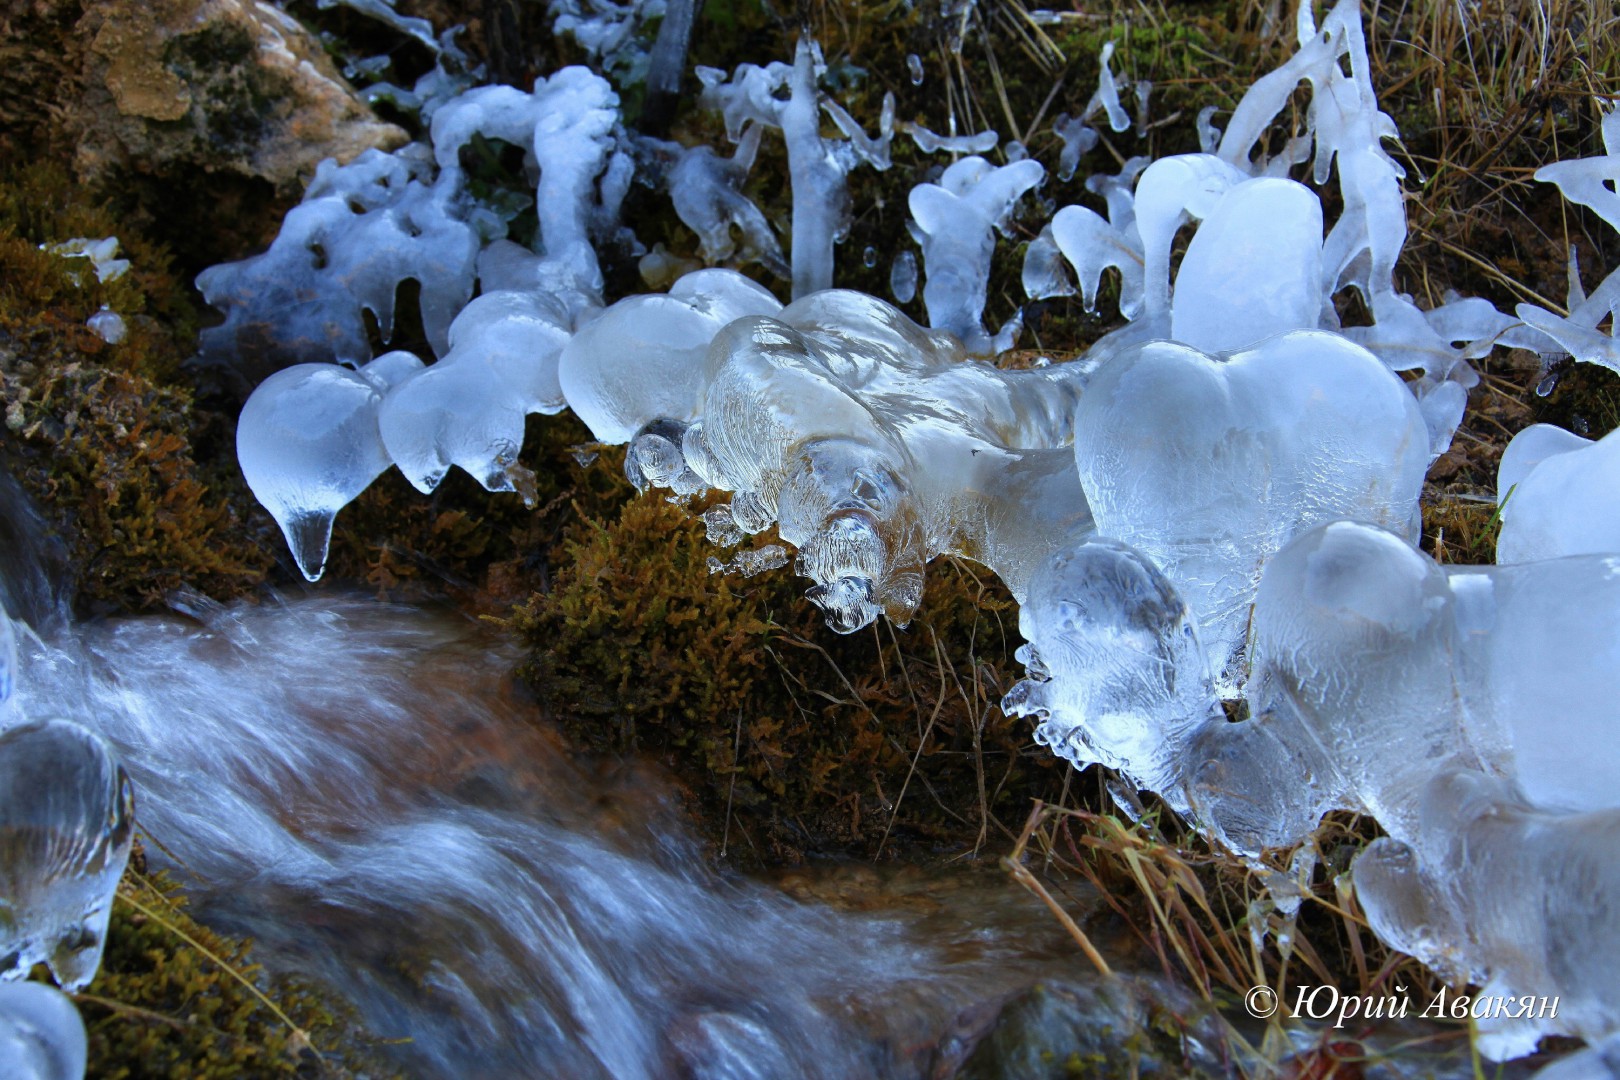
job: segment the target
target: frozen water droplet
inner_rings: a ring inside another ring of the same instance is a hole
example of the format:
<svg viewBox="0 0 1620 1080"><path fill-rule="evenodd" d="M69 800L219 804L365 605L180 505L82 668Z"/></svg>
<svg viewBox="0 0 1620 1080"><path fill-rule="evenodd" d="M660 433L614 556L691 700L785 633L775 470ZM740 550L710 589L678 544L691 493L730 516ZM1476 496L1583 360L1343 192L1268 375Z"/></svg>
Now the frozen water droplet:
<svg viewBox="0 0 1620 1080"><path fill-rule="evenodd" d="M62 986L73 991L88 985L99 966L114 892L129 854L133 833L133 795L130 781L106 743L94 732L65 720L24 723L0 735L0 891L6 918L0 921L0 955L10 959L9 973L23 973L44 961Z"/></svg>
<svg viewBox="0 0 1620 1080"><path fill-rule="evenodd" d="M918 272L916 256L912 251L907 250L900 253L895 259L891 269L890 280L891 291L898 303L909 303L915 298Z"/></svg>
<svg viewBox="0 0 1620 1080"><path fill-rule="evenodd" d="M922 61L918 54L909 54L906 61L911 83L915 86L920 86L924 80L924 70Z"/></svg>
<svg viewBox="0 0 1620 1080"><path fill-rule="evenodd" d="M1535 394L1539 397L1547 397L1555 390L1560 377L1560 372L1553 371L1544 375L1535 388Z"/></svg>
<svg viewBox="0 0 1620 1080"><path fill-rule="evenodd" d="M877 262L877 252L875 247L869 245L864 249L863 256L863 265L869 269L876 266Z"/></svg>
<svg viewBox="0 0 1620 1080"><path fill-rule="evenodd" d="M279 523L302 573L313 582L324 570L332 522L339 510L368 487L391 463L378 430L379 390L368 378L335 364L303 364L277 372L256 389L244 407L238 423L237 458L251 490Z"/></svg>
<svg viewBox="0 0 1620 1080"><path fill-rule="evenodd" d="M38 982L26 981L0 985L0 1066L5 1066L5 1075L13 1080L83 1080L87 1064L87 1037L81 1017L71 1000L54 988Z"/></svg>
<svg viewBox="0 0 1620 1080"><path fill-rule="evenodd" d="M1026 147L1021 141L1013 140L1008 143L1004 149L1005 160L1010 164L1027 159L1029 155Z"/></svg>
<svg viewBox="0 0 1620 1080"><path fill-rule="evenodd" d="M1585 436L1589 434L1590 428L1589 422L1585 417L1579 416L1572 416L1570 423L1571 430L1578 435Z"/></svg>
<svg viewBox="0 0 1620 1080"><path fill-rule="evenodd" d="M104 306L87 320L86 324L89 329L98 334L106 343L115 345L121 343L127 335L127 327L121 316Z"/></svg>

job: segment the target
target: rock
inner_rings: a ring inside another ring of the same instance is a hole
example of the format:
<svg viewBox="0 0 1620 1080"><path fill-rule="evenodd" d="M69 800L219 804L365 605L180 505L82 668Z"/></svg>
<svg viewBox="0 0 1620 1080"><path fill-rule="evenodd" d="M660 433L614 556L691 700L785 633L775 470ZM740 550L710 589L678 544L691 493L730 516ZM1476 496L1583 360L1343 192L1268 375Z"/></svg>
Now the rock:
<svg viewBox="0 0 1620 1080"><path fill-rule="evenodd" d="M85 5L65 44L78 57L78 78L55 90L58 133L78 148L73 163L82 180L91 181L120 165L145 174L173 174L186 169L234 173L284 187L312 174L317 163L330 156L344 163L369 148L393 149L408 139L401 129L378 119L339 75L317 39L283 11L257 0L107 0Z"/></svg>

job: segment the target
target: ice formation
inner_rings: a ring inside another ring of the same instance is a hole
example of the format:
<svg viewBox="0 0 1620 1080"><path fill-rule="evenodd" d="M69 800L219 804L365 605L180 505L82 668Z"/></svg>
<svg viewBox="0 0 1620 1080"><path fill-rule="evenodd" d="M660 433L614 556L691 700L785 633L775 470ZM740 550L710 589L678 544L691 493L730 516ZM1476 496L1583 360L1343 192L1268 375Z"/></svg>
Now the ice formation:
<svg viewBox="0 0 1620 1080"><path fill-rule="evenodd" d="M1371 354L1335 335L1306 329L1260 336L1259 344L1218 359L1181 343L1151 342L1105 362L1087 388L1076 411L1074 448L1079 474L1100 534L1138 548L1172 580L1195 613L1218 678L1227 693L1235 693L1253 596L1265 563L1292 536L1319 522L1348 517L1406 531L1412 526L1429 457L1427 436L1416 402L1397 377ZM1250 327L1241 308L1220 328ZM1256 307L1267 311L1269 297L1262 291Z"/></svg>
<svg viewBox="0 0 1620 1080"><path fill-rule="evenodd" d="M329 160L321 164L300 205L290 211L269 250L259 256L210 268L198 276L197 286L209 303L226 314L224 324L201 331L200 359L257 380L289 363L335 361L358 365L372 359L364 315L372 315L385 342L393 336L395 295L403 280L413 279L421 285L423 327L436 352L446 349L449 322L472 295L479 240L476 230L447 204L454 192L426 181L430 163L416 153L385 154L372 149L344 167Z"/></svg>
<svg viewBox="0 0 1620 1080"><path fill-rule="evenodd" d="M729 508L710 522L711 534L735 540L777 523L782 539L798 548L797 571L816 582L809 594L837 630L850 633L883 614L903 624L921 599L922 565L940 553L962 554L991 566L1020 596L1034 566L1067 536L1085 533L1091 522L1069 450L1073 411L1087 368L1074 364L1019 372L966 360L959 338L923 329L881 300L834 289L795 302L775 315L738 319L720 330L705 354L692 349L668 375L673 393L639 391L607 410L597 400L602 386L648 385L664 361L655 350L622 351L626 336L611 311L571 342L564 355L565 386L579 373L607 367L611 374L582 395L583 417L601 440L637 430L626 465L636 479L685 491L706 487L735 493ZM670 305L671 313L696 329L703 324Z"/></svg>
<svg viewBox="0 0 1620 1080"><path fill-rule="evenodd" d="M1563 317L1534 305L1521 304L1515 312L1524 322L1556 341L1559 346L1580 361L1598 363L1620 372L1620 269L1611 272L1589 295L1583 292L1573 249L1571 257L1569 312ZM1536 172L1536 179L1556 184L1566 199L1592 209L1611 227L1620 231L1620 195L1615 192L1620 179L1620 106L1611 106L1603 118L1602 132L1606 156L1547 164ZM1603 334L1598 328L1604 319L1610 320L1609 334Z"/></svg>
<svg viewBox="0 0 1620 1080"><path fill-rule="evenodd" d="M816 84L825 66L818 46L808 36L799 39L792 66L777 61L763 68L752 64L740 65L728 81L723 70L698 68L704 87L702 103L722 113L730 140L739 142L748 123L767 125L781 131L787 150L793 205L792 242L792 294L795 299L833 286L834 246L847 233L849 210L846 176L860 162L881 170L889 168L894 108L893 94L885 95L877 138L868 137L846 110L820 95ZM820 113L824 110L845 138L828 140L820 135ZM789 94L785 100L775 95L785 88Z"/></svg>
<svg viewBox="0 0 1620 1080"><path fill-rule="evenodd" d="M1104 112L1113 131L1122 133L1132 125L1120 99L1119 85L1110 65L1115 48L1114 42L1107 42L1099 54L1099 87L1078 117L1062 112L1054 119L1053 130L1064 143L1060 154L1058 176L1059 180L1066 182L1072 178L1082 157L1099 143L1101 136L1090 124L1098 112ZM1147 95L1146 90L1140 90L1140 102L1145 112Z"/></svg>
<svg viewBox="0 0 1620 1080"><path fill-rule="evenodd" d="M997 167L976 155L952 163L937 182L914 186L908 200L915 234L922 247L925 279L923 295L931 326L954 333L972 354L998 353L1011 347L1018 331L1016 322L1005 327L992 338L981 325L997 231L1006 235L1016 200L1044 180L1045 169L1031 159Z"/></svg>
<svg viewBox="0 0 1620 1080"><path fill-rule="evenodd" d="M1199 822L1228 845L1246 854L1300 842L1330 808L1374 814L1391 838L1369 850L1367 876L1380 878L1367 905L1381 936L1440 969L1513 994L1586 995L1586 1004L1560 1014L1558 1026L1510 1026L1484 1049L1499 1055L1524 1053L1541 1030L1600 1037L1618 1026L1607 975L1585 966L1596 931L1590 913L1607 891L1593 853L1620 834L1614 783L1620 759L1605 736L1620 692L1620 557L1583 556L1502 567L1442 568L1392 532L1341 520L1318 526L1293 540L1269 563L1255 600L1247 721L1229 723L1218 708L1190 609L1152 562L1125 546L1099 540L1053 556L1019 615L1031 677L1014 688L1003 707L1038 719L1037 738L1078 763L1103 761ZM1557 820L1572 834L1572 869L1552 875L1530 869ZM1511 904L1496 904L1504 881L1516 883Z"/></svg>
<svg viewBox="0 0 1620 1080"><path fill-rule="evenodd" d="M242 409L237 428L237 459L252 492L276 519L304 576L313 582L324 570L334 517L391 464L378 427L378 409L389 386L422 365L413 354L394 351L356 371L332 364L299 364L276 373L259 385Z"/></svg>
<svg viewBox="0 0 1620 1080"><path fill-rule="evenodd" d="M1595 442L1551 425L1537 424L1518 432L1504 452L1498 474L1497 495L1502 521L1495 554L1500 565L1580 554L1620 553L1620 439L1613 433Z"/></svg>
<svg viewBox="0 0 1620 1080"><path fill-rule="evenodd" d="M0 734L0 925L0 953L7 965L0 979L24 978L37 962L47 964L60 985L69 990L83 989L99 967L114 895L133 841L133 800L130 782L110 749L98 735L66 720L24 722Z"/></svg>
<svg viewBox="0 0 1620 1080"><path fill-rule="evenodd" d="M38 982L0 983L0 1071L13 1080L82 1080L86 1070L88 1050L85 1028L77 1009L68 997L54 988Z"/></svg>
<svg viewBox="0 0 1620 1080"><path fill-rule="evenodd" d="M228 317L204 344L217 354L278 334L286 357L346 361L292 368L261 386L242 415L242 465L311 576L319 572L333 514L392 462L425 491L457 464L493 490L533 491L518 458L525 415L572 407L603 443L628 443L625 469L636 485L732 495L704 514L711 540L729 548L775 524L781 542L710 562L713 572L749 574L793 560L835 631L911 618L929 559L951 553L992 568L1018 598L1028 677L1005 697L1006 711L1036 718L1036 738L1078 765L1101 761L1243 855L1301 842L1330 808L1374 814L1387 833L1355 869L1377 932L1445 972L1520 994L1570 994L1559 1021L1482 1026L1488 1053L1521 1053L1544 1031L1620 1039L1620 1008L1581 943L1608 936L1583 910L1605 901L1619 759L1604 739L1620 697L1620 526L1610 504L1612 444L1532 427L1507 450L1498 489L1504 523L1497 567L1440 567L1412 546L1423 473L1449 443L1477 377L1470 362L1505 344L1620 366L1602 323L1620 303L1620 271L1587 296L1572 270L1569 315L1451 296L1427 311L1394 285L1406 230L1392 120L1377 108L1356 0L1339 0L1318 25L1302 5L1295 56L1255 83L1220 129L1199 115L1200 153L1130 160L1085 182L1104 212L1072 204L1031 230L1022 281L1031 299L1074 294L1095 310L1105 274L1116 274L1120 326L1076 360L1014 372L969 357L1008 347L1017 321L992 338L982 323L994 234L1045 171L1012 145L1002 168L968 156L910 193L931 330L872 297L834 289L834 245L847 224L846 174L859 160L887 168L892 100L873 139L817 89L822 59L807 37L788 63L702 71L704 105L722 112L735 155L625 135L611 88L582 69L565 69L526 92L494 86L465 93L434 112L431 148L326 166L268 254L199 279ZM661 177L708 261L782 262L770 224L740 190L767 127L783 132L794 196L790 305L728 268L686 274L666 293L603 304L595 246L612 238L634 158ZM467 196L461 152L477 135L523 148L538 191L537 251L503 239L508 218ZM1538 173L1619 227L1620 111L1604 119L1607 156ZM418 279L437 364L391 354L371 362L364 313L388 339L395 288ZM1079 118L1058 118L1063 179L1101 135L1085 125L1102 112L1116 133L1131 127L1105 48L1097 93ZM893 260L890 287L902 303L916 295L916 259L904 250ZM1302 83L1311 93L1301 129L1270 138ZM1358 292L1369 325L1340 325L1344 290ZM922 150L976 146L909 128ZM1317 189L1334 182L1338 215L1326 220ZM1503 902L1489 899L1502 879L1526 884ZM1250 718L1229 723L1223 705L1237 698ZM823 112L844 138L821 135Z"/></svg>
<svg viewBox="0 0 1620 1080"><path fill-rule="evenodd" d="M763 125L755 123L745 127L732 158L723 158L708 146L683 147L676 143L644 138L640 145L662 160L658 163L675 209L682 222L698 234L703 258L711 264L724 263L735 257L742 262L757 262L777 277L788 278L791 272L769 223L757 206L740 191L753 165L764 131ZM740 245L733 237L733 229L741 236Z"/></svg>

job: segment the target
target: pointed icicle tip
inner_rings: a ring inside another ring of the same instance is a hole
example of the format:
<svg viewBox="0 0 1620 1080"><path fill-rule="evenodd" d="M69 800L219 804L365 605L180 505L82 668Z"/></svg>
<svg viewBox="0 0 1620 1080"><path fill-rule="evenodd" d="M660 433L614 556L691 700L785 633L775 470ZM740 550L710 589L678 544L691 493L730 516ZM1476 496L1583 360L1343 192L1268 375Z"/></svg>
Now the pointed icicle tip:
<svg viewBox="0 0 1620 1080"><path fill-rule="evenodd" d="M335 515L324 511L308 511L294 514L285 520L277 519L294 557L304 577L311 583L318 581L324 573Z"/></svg>

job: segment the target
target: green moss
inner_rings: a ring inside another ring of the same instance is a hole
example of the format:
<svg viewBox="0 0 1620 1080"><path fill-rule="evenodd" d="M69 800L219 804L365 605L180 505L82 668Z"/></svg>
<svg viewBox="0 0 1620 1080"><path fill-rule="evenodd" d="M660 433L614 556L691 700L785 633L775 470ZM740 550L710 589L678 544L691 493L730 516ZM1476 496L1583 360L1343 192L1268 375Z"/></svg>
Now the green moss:
<svg viewBox="0 0 1620 1080"><path fill-rule="evenodd" d="M347 1013L328 1004L316 989L292 980L266 977L253 961L249 943L217 934L189 918L180 889L162 873L148 877L138 871L139 858L123 880L113 911L101 971L84 993L76 996L89 1035L89 1076L104 1080L242 1080L249 1078L387 1076L393 1073L370 1058L370 1041Z"/></svg>
<svg viewBox="0 0 1620 1080"><path fill-rule="evenodd" d="M119 227L55 166L35 165L0 179L0 404L4 408L5 432L0 438L8 466L54 522L78 574L77 599L85 610L151 608L184 583L224 597L252 588L269 562L261 531L243 519L251 498L235 469L219 458L217 444L199 454L196 442L216 421L195 409L191 391L179 382L180 363L188 353L196 314L170 273L164 250ZM132 268L114 282L98 283L87 262L63 260L38 248L79 236L95 238L118 235ZM129 330L125 342L110 346L84 324L103 303L121 314Z"/></svg>
<svg viewBox="0 0 1620 1080"><path fill-rule="evenodd" d="M648 753L668 762L691 789L711 833L745 862L794 860L807 853L875 853L908 843L971 846L999 827L1014 828L1034 796L1057 797L1068 766L1032 744L1026 724L1004 717L995 704L1020 672L1010 656L1017 643L1013 602L991 575L945 559L931 565L923 611L905 631L884 624L845 638L831 634L802 594L806 583L783 568L751 579L709 574L703 527L688 511L650 493L628 501L619 512L578 522L552 562L549 588L518 609L510 623L533 647L524 673L550 709L581 744L607 753Z"/></svg>

